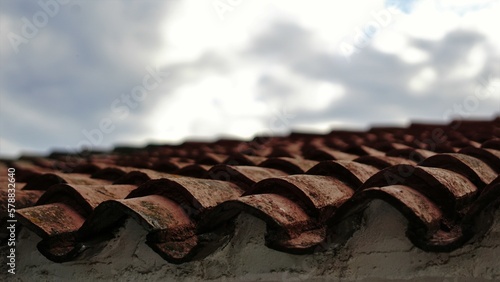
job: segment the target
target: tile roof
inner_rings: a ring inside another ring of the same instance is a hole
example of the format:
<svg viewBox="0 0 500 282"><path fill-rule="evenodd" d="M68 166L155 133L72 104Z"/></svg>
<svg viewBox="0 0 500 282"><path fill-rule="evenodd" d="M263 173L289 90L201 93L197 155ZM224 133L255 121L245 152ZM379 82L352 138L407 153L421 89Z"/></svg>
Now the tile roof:
<svg viewBox="0 0 500 282"><path fill-rule="evenodd" d="M170 263L181 263L202 258L214 252L233 235L235 217L243 211L263 220L267 226L265 246L284 252L299 254L319 252L336 240L335 236L355 231L340 229L357 226L341 224L347 220L357 221L370 201L381 199L396 208L408 219L407 236L415 246L426 251L444 252L459 248L473 238L486 233L493 222L492 213L500 205L500 117L489 121L454 121L446 125L413 123L407 128L389 127L375 127L366 131L333 131L325 135L293 133L285 137L260 136L248 142L237 140L221 140L213 142L188 142L178 145L149 145L141 148L119 147L110 152L81 152L77 154L55 152L46 157L27 156L14 160L2 160L0 182L5 185L8 166L16 169L17 190L16 194L17 218L26 227L43 238L37 247L43 255L56 262L75 260L89 253L96 253L123 223L125 218L134 218L148 233L146 244ZM7 212L3 203L0 208L0 224L6 224ZM6 203L7 193L1 190L0 201Z"/></svg>

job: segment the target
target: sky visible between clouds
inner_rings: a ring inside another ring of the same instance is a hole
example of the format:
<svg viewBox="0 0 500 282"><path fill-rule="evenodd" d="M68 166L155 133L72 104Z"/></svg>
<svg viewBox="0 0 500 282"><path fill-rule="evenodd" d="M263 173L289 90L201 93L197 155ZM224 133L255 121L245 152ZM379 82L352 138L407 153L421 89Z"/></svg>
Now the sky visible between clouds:
<svg viewBox="0 0 500 282"><path fill-rule="evenodd" d="M454 118L490 118L500 114L500 38L498 32L500 1L279 1L222 0L208 1L90 1L68 0L12 1L0 0L0 116L0 155L10 157L26 152L47 153L53 150L78 151L87 147L108 149L119 144L176 143L192 138L213 140L220 137L250 138L258 133L285 134L291 130L327 132L333 128L365 128L379 124L405 125L412 121L446 122Z"/></svg>

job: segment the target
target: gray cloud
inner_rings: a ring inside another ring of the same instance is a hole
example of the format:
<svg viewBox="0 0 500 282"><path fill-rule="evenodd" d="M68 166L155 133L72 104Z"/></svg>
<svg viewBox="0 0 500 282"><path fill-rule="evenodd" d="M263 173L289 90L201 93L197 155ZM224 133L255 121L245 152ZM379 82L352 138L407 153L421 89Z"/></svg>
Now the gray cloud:
<svg viewBox="0 0 500 282"><path fill-rule="evenodd" d="M63 147L67 145L73 147L83 138L80 130L96 128L102 118L109 114L112 101L138 84L146 72L145 67L151 64L151 54L161 47L159 25L173 8L172 2L148 1L143 2L129 1L71 1L66 5L61 5L57 14L49 19L47 25L40 29L35 37L19 45L19 53L15 54L9 43L3 45L10 48L2 52L7 55L2 57L2 98L16 104L22 112L13 112L2 108L2 123L2 137L25 148L47 148L53 146ZM44 10L34 1L2 1L2 16L10 20L10 29L4 31L22 35L23 16L32 21L35 13ZM34 124L29 116L46 118ZM53 130L49 123L57 122L57 130ZM2 39L6 40L8 34L2 34ZM112 142L112 136L108 136L107 141Z"/></svg>
<svg viewBox="0 0 500 282"><path fill-rule="evenodd" d="M296 116L290 120L290 126L336 121L365 124L423 118L441 119L444 113L456 104L462 104L477 88L480 78L489 77L498 78L500 74L500 60L492 44L480 31L458 30L448 33L442 40L411 39L410 45L429 54L428 61L409 65L396 55L383 53L372 47L370 43L348 59L334 53L315 37L315 31L307 29L294 22L276 21L250 41L249 45L240 49L208 49L197 59L165 64L161 69L171 75L135 109L130 109L130 115L124 119L116 118L110 110L113 101L142 83L148 65L154 67L153 55L164 48L160 26L177 8L177 1L75 1L63 7L36 36L27 43L20 45L20 54L15 54L9 43L3 44L1 78L0 90L2 94L1 113L2 139L23 148L75 148L84 137L80 131L96 129L103 118L112 117L116 129L105 137L101 145L108 146L133 140L148 140L153 128L150 119L151 112L160 110L157 105L166 100L176 102L178 89L198 83L209 76L227 77L239 70L252 67L257 83L253 98L256 102L269 103L279 109L289 101L310 97L311 93L306 93L287 75L276 75L270 70L280 67L313 85L325 82L341 85L345 90L344 96L333 100L320 109L298 108L292 114ZM206 105L222 116L213 118L217 124L210 128L207 119L192 109L182 109L194 120L185 126L188 134L206 133L211 130L225 130L221 122L227 122L238 128L239 119L222 113L226 102L215 96ZM40 8L36 1L2 1L0 15L9 24L2 31L20 33L23 17L31 18ZM448 74L463 63L468 53L476 46L484 46L486 62L476 77L464 79L450 78ZM424 67L432 67L436 72L437 78L429 88L417 94L409 88L409 83ZM471 115L500 112L499 100L483 100ZM241 122L252 120L263 124L269 115L246 116ZM174 119L163 125L167 132L180 121ZM2 41L8 38L2 33Z"/></svg>
<svg viewBox="0 0 500 282"><path fill-rule="evenodd" d="M430 54L429 62L412 65L406 63L394 54L385 54L372 48L369 44L347 60L342 56L336 56L313 48L312 40L309 34L292 23L276 23L249 48L248 53L256 59L285 66L301 76L315 80L339 83L346 87L346 95L339 101L335 101L323 111L309 111L296 113L295 123L309 123L331 121L352 121L360 123L385 122L399 118L410 119L414 118L441 119L449 108L453 108L454 104L461 104L468 95L472 95L481 77L498 77L500 72L496 71L499 61L494 53L486 53L486 63L478 76L471 79L445 79L444 77L462 63L472 48L478 44L485 44L485 38L478 32L459 30L449 33L443 40L437 41L416 40L410 43ZM407 82L425 65L429 65L437 70L438 79L431 88L420 95L412 95ZM287 87L287 81L279 81L263 76L261 85L263 93L270 96L279 96L285 99L294 99ZM483 100L477 108L469 114L474 115L498 112L500 106ZM295 93L295 95L307 95L307 93Z"/></svg>

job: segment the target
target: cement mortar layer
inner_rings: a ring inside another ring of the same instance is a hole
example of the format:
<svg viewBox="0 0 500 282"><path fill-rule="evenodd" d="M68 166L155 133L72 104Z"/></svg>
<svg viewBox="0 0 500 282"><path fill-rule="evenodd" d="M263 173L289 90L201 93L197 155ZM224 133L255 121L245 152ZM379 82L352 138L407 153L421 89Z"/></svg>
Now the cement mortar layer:
<svg viewBox="0 0 500 282"><path fill-rule="evenodd" d="M427 253L413 246L405 235L406 219L395 209L384 202L377 200L372 202L365 212L362 225L344 245L330 248L326 251L309 255L292 255L272 250L264 246L265 222L246 214L241 214L237 220L236 233L227 245L203 260L176 265L170 264L165 261L144 243L147 232L133 220L129 219L114 238L95 256L82 260L59 264L49 261L38 252L36 245L41 239L24 227L19 236L19 242L17 250L17 275L1 273L0 281L99 281L105 280L126 281L198 281L203 280L236 281L370 281L400 280L421 281L482 281L486 279L500 280L500 211L496 212L494 225L484 238L471 243L451 253Z"/></svg>

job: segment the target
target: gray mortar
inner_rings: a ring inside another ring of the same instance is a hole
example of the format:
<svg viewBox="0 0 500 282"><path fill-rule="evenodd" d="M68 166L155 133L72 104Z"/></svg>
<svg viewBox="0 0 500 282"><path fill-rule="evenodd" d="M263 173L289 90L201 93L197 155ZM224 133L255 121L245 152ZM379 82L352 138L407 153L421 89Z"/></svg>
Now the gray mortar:
<svg viewBox="0 0 500 282"><path fill-rule="evenodd" d="M107 242L106 246L95 256L81 260L60 264L49 261L38 252L36 245L40 240L38 236L25 228L19 233L17 252L17 273L14 277L4 272L0 277L6 277L10 281L92 281L105 280L128 281L193 281L208 280L231 281L352 281L356 280L375 281L387 280L432 281L481 281L485 279L500 280L500 226L499 221L500 211L497 211L494 225L483 240L476 241L450 253L427 253L413 246L405 235L406 219L391 206L378 200L371 202L365 213L361 226L343 246L331 247L324 252L307 255L292 255L272 250L264 246L265 223L247 214L240 215L237 220L236 234L224 247L202 260L178 265L169 264L153 251L144 243L147 232L134 221L129 219L119 231L117 237Z"/></svg>

